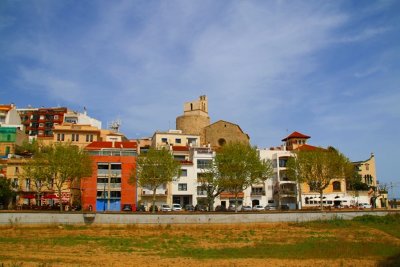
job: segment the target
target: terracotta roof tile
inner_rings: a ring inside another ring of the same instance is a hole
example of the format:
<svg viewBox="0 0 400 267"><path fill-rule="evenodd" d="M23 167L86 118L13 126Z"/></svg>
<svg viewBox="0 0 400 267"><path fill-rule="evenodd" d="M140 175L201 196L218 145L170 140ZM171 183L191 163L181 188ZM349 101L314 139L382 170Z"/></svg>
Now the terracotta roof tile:
<svg viewBox="0 0 400 267"><path fill-rule="evenodd" d="M172 147L173 151L189 151L189 147L187 146L174 146Z"/></svg>
<svg viewBox="0 0 400 267"><path fill-rule="evenodd" d="M86 145L86 149L91 149L108 148L117 148L132 149L136 149L137 147L137 143L135 142L114 142L114 147L113 146L113 142L105 142L97 141L90 143L87 147Z"/></svg>
<svg viewBox="0 0 400 267"><path fill-rule="evenodd" d="M290 134L290 135L283 139L282 140L282 141L286 141L290 139L296 138L300 138L309 139L310 137L310 136L305 135L296 131Z"/></svg>

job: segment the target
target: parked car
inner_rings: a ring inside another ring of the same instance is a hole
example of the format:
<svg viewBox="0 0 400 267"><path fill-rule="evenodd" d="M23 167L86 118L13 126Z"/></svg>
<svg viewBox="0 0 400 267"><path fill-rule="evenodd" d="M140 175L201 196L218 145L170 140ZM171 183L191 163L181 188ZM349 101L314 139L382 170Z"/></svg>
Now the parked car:
<svg viewBox="0 0 400 267"><path fill-rule="evenodd" d="M166 212L171 211L171 207L167 204L161 204L160 210L164 212Z"/></svg>
<svg viewBox="0 0 400 267"><path fill-rule="evenodd" d="M136 210L138 212L145 212L146 211L146 207L142 204L143 205L139 205Z"/></svg>
<svg viewBox="0 0 400 267"><path fill-rule="evenodd" d="M188 211L194 211L195 209L196 208L192 205L189 204L185 206L185 210Z"/></svg>
<svg viewBox="0 0 400 267"><path fill-rule="evenodd" d="M201 204L197 204L195 208L196 211L201 211L202 212L207 211L207 207L206 206Z"/></svg>
<svg viewBox="0 0 400 267"><path fill-rule="evenodd" d="M215 209L216 212L222 212L227 211L226 207L221 205L218 205Z"/></svg>
<svg viewBox="0 0 400 267"><path fill-rule="evenodd" d="M150 206L149 211L150 212L154 211L153 210L153 206ZM159 210L157 205L154 206L156 212Z"/></svg>
<svg viewBox="0 0 400 267"><path fill-rule="evenodd" d="M132 205L130 204L124 204L122 210L123 211L132 211Z"/></svg>
<svg viewBox="0 0 400 267"><path fill-rule="evenodd" d="M264 211L264 207L261 205L254 205L253 207L253 211Z"/></svg>
<svg viewBox="0 0 400 267"><path fill-rule="evenodd" d="M228 206L228 211L236 211L235 205L233 204L232 204Z"/></svg>
<svg viewBox="0 0 400 267"><path fill-rule="evenodd" d="M270 204L270 205L265 206L265 210L276 210L277 209L276 205L274 205Z"/></svg>
<svg viewBox="0 0 400 267"><path fill-rule="evenodd" d="M289 210L289 208L290 210L289 205L285 204L283 204L280 206L280 210L285 211Z"/></svg>
<svg viewBox="0 0 400 267"><path fill-rule="evenodd" d="M247 205L248 206L242 206L241 211L252 211L252 207Z"/></svg>
<svg viewBox="0 0 400 267"><path fill-rule="evenodd" d="M367 203L359 203L358 206L359 209L363 209L366 208L364 209L372 208L372 205L371 205Z"/></svg>
<svg viewBox="0 0 400 267"><path fill-rule="evenodd" d="M180 204L172 204L172 211L182 211L182 208Z"/></svg>

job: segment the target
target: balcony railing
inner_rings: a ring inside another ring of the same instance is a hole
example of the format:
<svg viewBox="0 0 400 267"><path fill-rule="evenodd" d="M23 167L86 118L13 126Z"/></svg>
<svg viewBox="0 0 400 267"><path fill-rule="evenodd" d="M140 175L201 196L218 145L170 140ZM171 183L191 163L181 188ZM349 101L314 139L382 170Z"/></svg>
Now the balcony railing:
<svg viewBox="0 0 400 267"><path fill-rule="evenodd" d="M168 190L162 189L157 189L156 192L156 196L166 196L168 194ZM153 191L152 190L148 190L144 189L142 191L142 197L145 196L151 196L153 195Z"/></svg>
<svg viewBox="0 0 400 267"><path fill-rule="evenodd" d="M251 194L253 196L260 196L265 195L265 191L252 191Z"/></svg>

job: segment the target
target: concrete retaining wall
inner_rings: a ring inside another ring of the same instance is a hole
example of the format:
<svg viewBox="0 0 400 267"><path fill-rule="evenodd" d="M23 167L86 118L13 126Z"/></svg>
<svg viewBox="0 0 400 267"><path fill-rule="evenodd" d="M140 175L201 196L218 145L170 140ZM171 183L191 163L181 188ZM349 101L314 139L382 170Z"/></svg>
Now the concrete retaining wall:
<svg viewBox="0 0 400 267"><path fill-rule="evenodd" d="M365 215L385 216L389 213L400 213L400 211L348 211L346 212L304 212L248 213L223 213L217 214L213 213L191 214L181 213L183 214L170 214L166 213L150 214L137 214L133 213L129 214L117 213L59 213L5 212L0 213L0 225L18 225L79 224L91 224L95 225L110 224L209 224L225 224L248 223L285 222L300 222L316 220L326 220L335 218L339 218L349 220L355 217Z"/></svg>

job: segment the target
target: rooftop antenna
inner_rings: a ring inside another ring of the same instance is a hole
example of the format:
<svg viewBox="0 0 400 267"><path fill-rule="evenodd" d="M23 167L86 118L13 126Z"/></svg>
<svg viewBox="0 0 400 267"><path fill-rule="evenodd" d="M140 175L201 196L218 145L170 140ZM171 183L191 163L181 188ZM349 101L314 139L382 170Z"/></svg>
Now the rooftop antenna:
<svg viewBox="0 0 400 267"><path fill-rule="evenodd" d="M118 119L116 120L115 120L110 123L109 124L109 129L113 131L114 132L118 133L119 131L119 129L121 125L121 121L122 120Z"/></svg>

